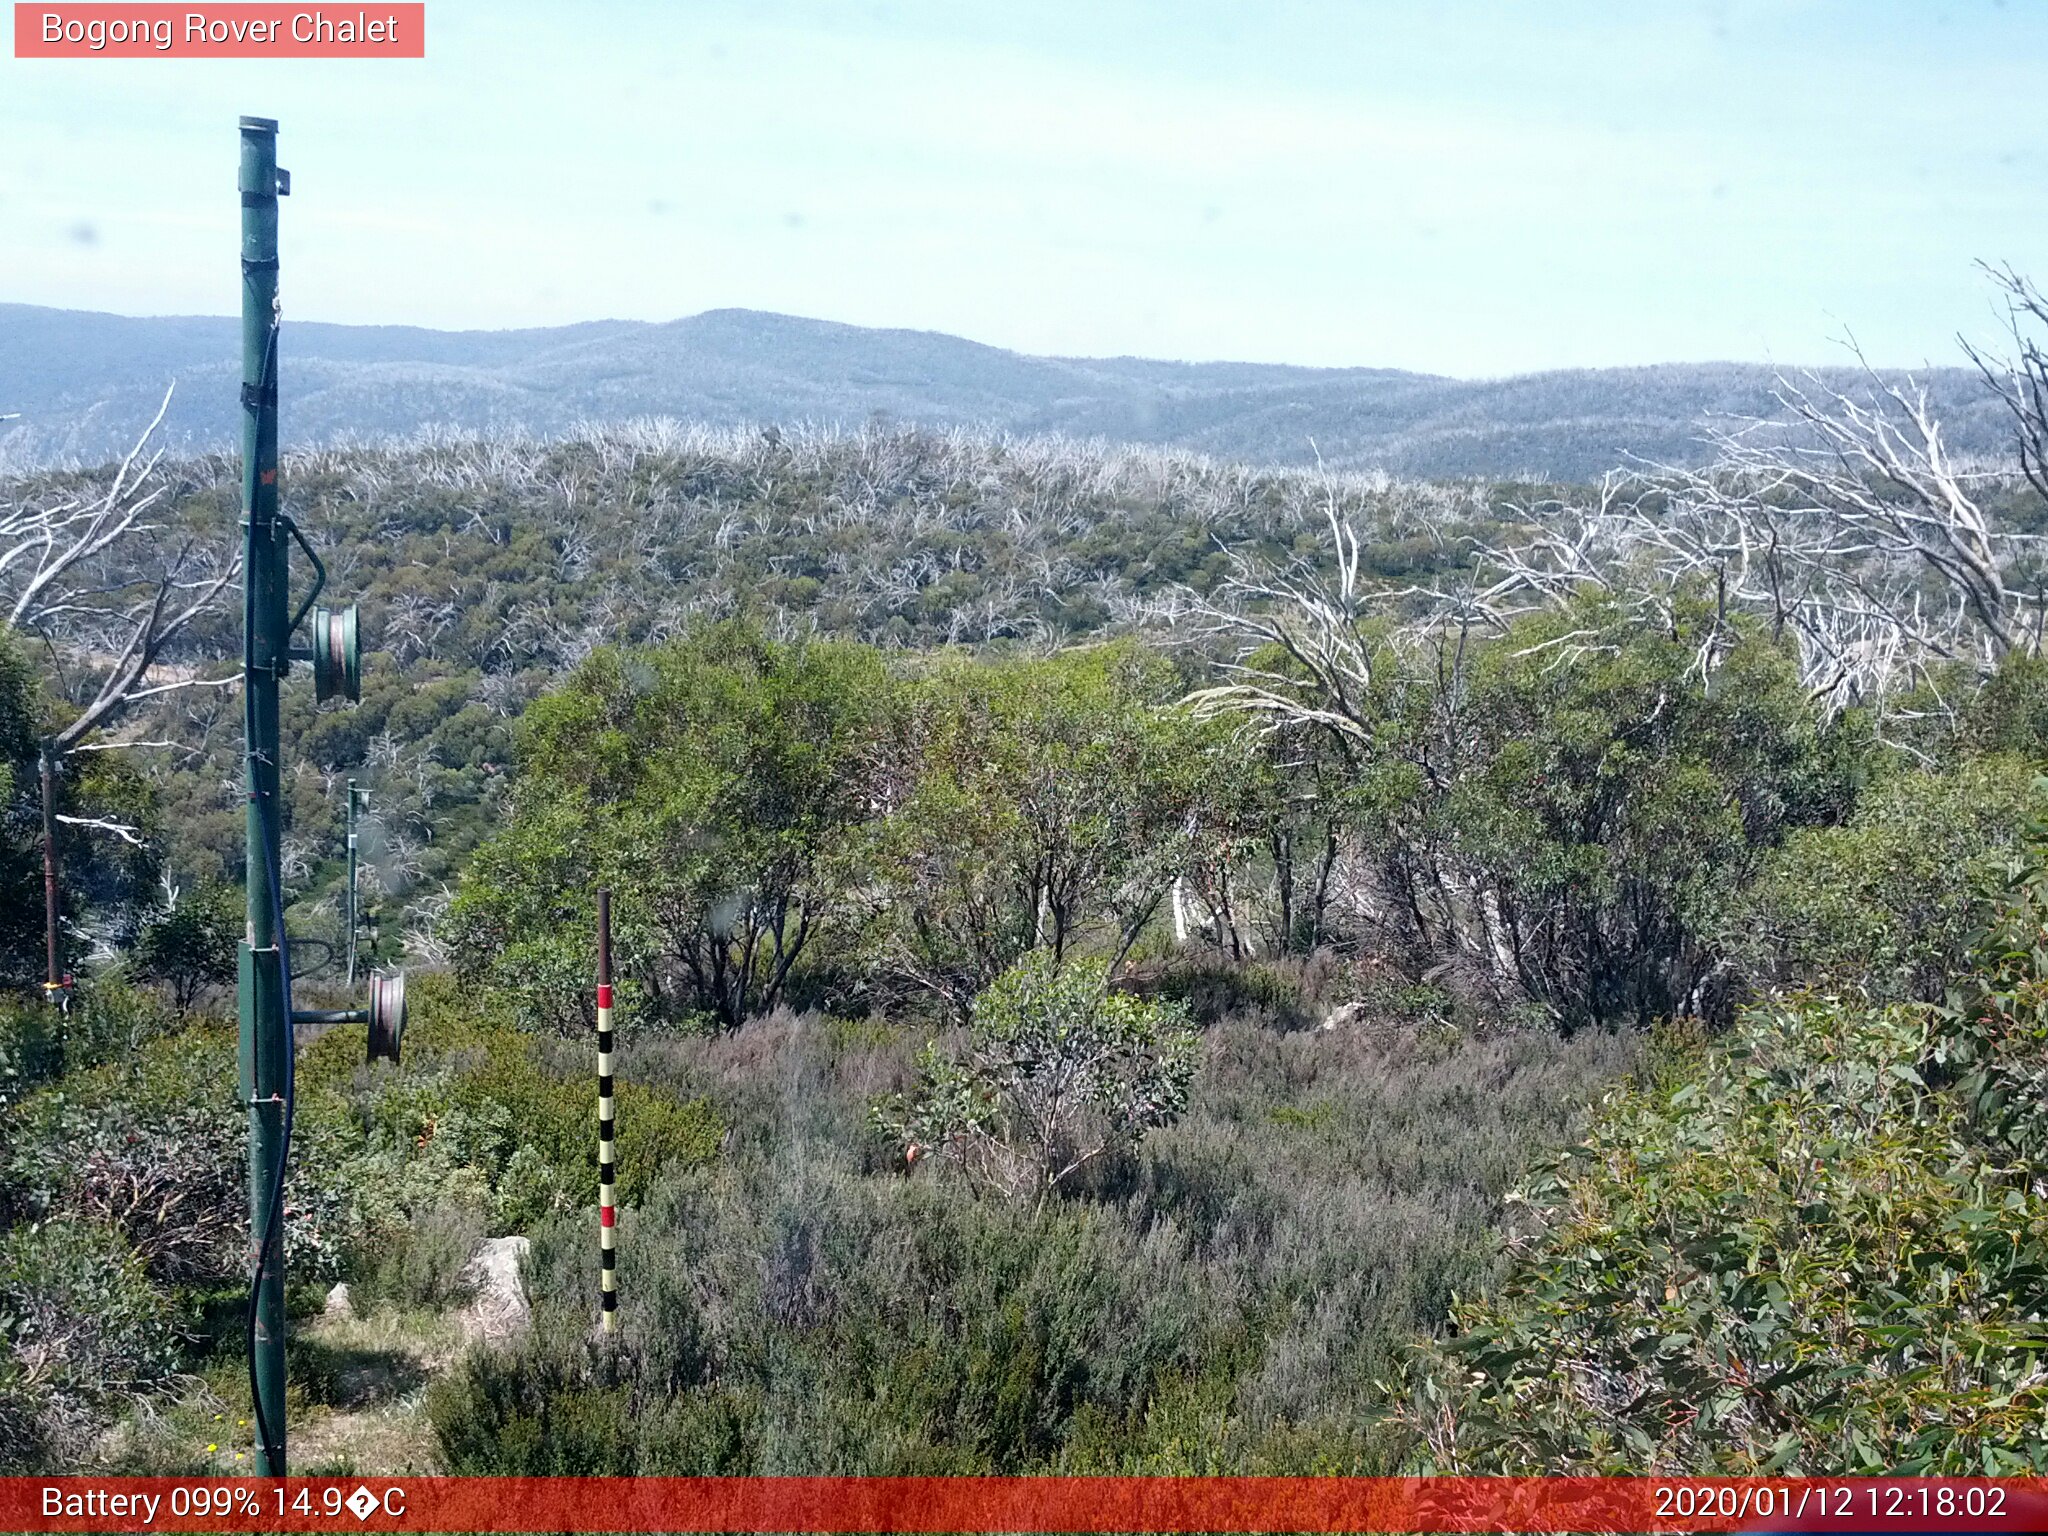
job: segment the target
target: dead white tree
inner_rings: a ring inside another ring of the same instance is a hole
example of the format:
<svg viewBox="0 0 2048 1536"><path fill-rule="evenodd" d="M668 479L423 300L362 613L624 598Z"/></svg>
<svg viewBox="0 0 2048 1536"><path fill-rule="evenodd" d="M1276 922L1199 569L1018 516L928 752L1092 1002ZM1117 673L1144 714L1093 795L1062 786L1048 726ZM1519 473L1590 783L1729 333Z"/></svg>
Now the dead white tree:
<svg viewBox="0 0 2048 1536"><path fill-rule="evenodd" d="M1710 432L1716 458L1703 470L1654 469L1609 477L1592 500L1525 506L1515 535L1491 542L1482 553L1500 596L1515 591L1549 603L1591 586L1606 590L1646 618L1665 624L1680 593L1711 594L1719 619L1738 609L1766 618L1774 634L1795 639L1807 687L1828 709L1885 697L1949 661L1987 670L2012 651L2040 647L2042 595L2015 586L2015 575L2038 539L1998 525L1984 504L1986 491L2012 482L2011 472L1960 461L1950 450L1922 387L1882 375L1865 363L1861 398L1810 374L1777 382L1780 415ZM2041 440L2023 430L2039 399L2038 351L2008 377L2007 399L2022 423L2021 459L2030 479L2039 475ZM1701 642L1696 674L1705 681L1733 633L1717 622Z"/></svg>
<svg viewBox="0 0 2048 1536"><path fill-rule="evenodd" d="M1198 713L1242 712L1260 718L1267 730L1310 725L1331 732L1348 758L1371 740L1371 720L1366 707L1378 666L1375 644L1364 631L1370 597L1360 578L1360 541L1355 527L1340 511L1335 486L1324 483L1322 508L1334 570L1304 559L1279 570L1238 558L1214 599L1190 595L1189 610L1195 624L1236 639L1238 654L1224 665L1229 682L1191 694L1187 701Z"/></svg>
<svg viewBox="0 0 2048 1536"><path fill-rule="evenodd" d="M1796 646L1804 682L1824 709L1896 696L1903 685L1937 681L1945 664L1987 671L2009 654L2040 649L2044 602L2025 576L2037 539L1998 523L1992 497L2017 485L2011 472L1958 459L1918 384L1865 367L1859 394L1813 374L1778 381L1778 416L1714 433L1715 460L1704 470L1642 469L1613 473L1588 495L1524 506L1456 579L1426 590L1373 580L1367 570L1363 516L1386 528L1393 486L1320 479L1321 548L1281 568L1241 555L1215 597L1185 594L1182 612L1209 636L1232 644L1224 682L1190 696L1198 712L1242 714L1268 733L1322 733L1352 770L1392 754L1438 791L1456 778L1470 732L1465 686L1468 642L1507 631L1517 616L1599 590L1610 618L1531 643L1559 666L1623 643L1623 631L1642 626L1697 637L1691 675L1708 687L1738 637L1742 613ZM1456 854L1423 833L1367 897L1388 903L1433 953L1458 955L1503 982L1518 975L1516 919ZM2019 425L2021 469L2036 490L2048 495L2048 364L2023 333L2048 321L2048 302L2007 274L2018 357L2002 374L1979 362Z"/></svg>
<svg viewBox="0 0 2048 1536"><path fill-rule="evenodd" d="M169 487L160 470L164 452L149 447L173 398L169 388L158 410L104 488L81 493L19 480L0 494L0 597L10 628L39 635L55 656L77 667L77 714L42 740L41 769L48 983L54 994L59 982L56 826L63 823L137 842L136 830L101 818L58 816L54 781L62 761L74 753L147 743L92 742L90 737L145 701L176 691L230 686L236 678L186 675L160 681L153 676L174 641L214 607L239 576L239 549L220 550L171 526L159 515Z"/></svg>
<svg viewBox="0 0 2048 1536"><path fill-rule="evenodd" d="M1997 267L1985 262L1981 267L2001 292L2012 349L2005 357L1986 356L1966 339L1959 338L1967 354L2006 406L2014 421L2021 472L2037 492L2048 499L2048 352L2044 352L2039 333L2048 334L2048 301L2031 282L2010 266Z"/></svg>
<svg viewBox="0 0 2048 1536"><path fill-rule="evenodd" d="M1319 556L1304 556L1281 568L1241 553L1213 597L1187 593L1183 610L1191 626L1228 648L1224 683L1191 693L1186 702L1199 716L1237 715L1271 738L1303 743L1317 737L1334 749L1341 779L1389 762L1414 772L1437 793L1447 789L1461 771L1472 727L1466 713L1471 643L1477 633L1501 625L1518 587L1511 577L1426 588L1373 581L1365 565L1365 518L1387 518L1398 498L1415 489L1388 481L1323 475L1305 520L1320 521L1327 538ZM1429 838L1401 868L1379 867L1367 856L1340 882L1349 844L1333 821L1303 850L1272 848L1275 909L1292 914L1296 864L1318 927L1344 882L1348 900L1369 923L1411 933L1433 953L1459 956L1500 985L1513 969L1498 909L1448 848ZM1191 870L1195 893L1214 914L1222 903L1223 882ZM1407 723L1389 735L1390 718ZM1291 914L1275 931L1292 930Z"/></svg>
<svg viewBox="0 0 2048 1536"><path fill-rule="evenodd" d="M1485 584L1470 580L1428 588L1374 582L1365 572L1360 528L1344 504L1347 490L1384 497L1394 488L1389 482L1344 484L1328 474L1320 476L1316 513L1328 538L1320 552L1279 568L1239 554L1212 597L1183 591L1178 612L1187 629L1234 642L1234 655L1223 662L1227 682L1191 694L1187 701L1199 714L1242 713L1258 718L1268 732L1309 726L1329 732L1346 760L1355 763L1375 742L1380 708L1372 698L1388 651L1446 644L1441 664L1460 672L1471 632L1504 625L1524 581L1521 573L1493 574ZM1447 686L1438 692L1453 699L1457 690ZM1522 608L1538 606L1525 596Z"/></svg>
<svg viewBox="0 0 2048 1536"><path fill-rule="evenodd" d="M1805 385L1781 381L1776 398L1810 435L1811 441L1759 442L1750 433L1723 437L1720 477L1695 477L1695 494L1752 515L1750 527L1799 524L1817 531L1790 546L1814 563L1816 576L1828 569L1925 576L1959 606L1970 646L1994 660L2025 643L2023 597L2008 589L2007 576L2025 540L1996 526L1979 501L1982 490L2005 477L2000 472L1959 462L1948 448L1921 386L1884 380L1865 364L1869 396L1860 401L1809 376ZM1936 655L1953 649L1959 637L1953 631L1921 627L1917 633ZM1903 588L1884 595L1897 625L1911 637L1915 626L1902 608ZM1712 500L1719 479L1734 479L1738 501Z"/></svg>

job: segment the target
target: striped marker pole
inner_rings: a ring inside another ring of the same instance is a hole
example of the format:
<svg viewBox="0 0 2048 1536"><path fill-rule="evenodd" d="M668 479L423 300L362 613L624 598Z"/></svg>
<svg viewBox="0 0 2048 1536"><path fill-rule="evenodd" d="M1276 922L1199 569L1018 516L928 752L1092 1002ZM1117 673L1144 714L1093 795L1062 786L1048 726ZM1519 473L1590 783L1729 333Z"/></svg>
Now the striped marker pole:
<svg viewBox="0 0 2048 1536"><path fill-rule="evenodd" d="M616 1291L615 1116L613 1061L614 1041L611 954L610 889L601 887L597 893L598 951L597 999L599 1196L602 1327L607 1334L616 1330Z"/></svg>

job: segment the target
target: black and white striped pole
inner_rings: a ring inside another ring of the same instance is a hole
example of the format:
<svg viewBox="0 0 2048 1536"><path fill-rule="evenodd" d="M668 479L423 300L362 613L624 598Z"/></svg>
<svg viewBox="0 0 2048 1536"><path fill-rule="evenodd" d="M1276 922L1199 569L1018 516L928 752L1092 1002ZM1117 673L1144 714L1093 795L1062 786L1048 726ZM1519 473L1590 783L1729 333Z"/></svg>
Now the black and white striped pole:
<svg viewBox="0 0 2048 1536"><path fill-rule="evenodd" d="M616 1331L616 1248L614 1047L612 966L609 888L600 888L597 893L598 956L597 1003L600 1268L602 1327L607 1334Z"/></svg>

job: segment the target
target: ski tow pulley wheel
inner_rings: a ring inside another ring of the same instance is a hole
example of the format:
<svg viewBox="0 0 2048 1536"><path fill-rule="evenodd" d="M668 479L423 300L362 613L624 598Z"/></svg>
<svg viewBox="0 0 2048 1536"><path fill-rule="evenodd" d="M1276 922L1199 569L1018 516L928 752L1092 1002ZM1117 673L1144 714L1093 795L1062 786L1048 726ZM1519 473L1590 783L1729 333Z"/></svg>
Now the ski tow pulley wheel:
<svg viewBox="0 0 2048 1536"><path fill-rule="evenodd" d="M353 702L360 699L360 656L357 607L351 604L338 610L316 605L311 614L311 647L317 700L323 702L337 695Z"/></svg>
<svg viewBox="0 0 2048 1536"><path fill-rule="evenodd" d="M406 1020L405 977L403 970L381 971L373 971L369 979L367 1049L367 1060L382 1058L397 1064Z"/></svg>

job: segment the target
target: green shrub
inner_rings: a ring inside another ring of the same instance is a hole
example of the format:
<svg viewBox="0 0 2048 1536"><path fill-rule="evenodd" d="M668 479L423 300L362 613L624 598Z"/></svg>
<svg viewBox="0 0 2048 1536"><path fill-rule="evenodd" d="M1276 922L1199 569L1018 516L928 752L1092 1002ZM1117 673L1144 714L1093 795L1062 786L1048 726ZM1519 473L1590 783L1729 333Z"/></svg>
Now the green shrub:
<svg viewBox="0 0 2048 1536"><path fill-rule="evenodd" d="M1705 596L1681 600L1669 631L1646 627L1608 596L1587 596L1565 608L1523 618L1500 644L1481 649L1472 666L1471 696L1454 706L1473 720L1478 760L1449 785L1441 810L1452 841L1497 904L1505 932L1490 941L1479 923L1471 941L1510 949L1515 983L1567 1024L1628 1019L1642 1026L1676 1012L1722 1013L1727 1001L1712 944L1723 912L1786 830L1819 817L1835 790L1826 742L1790 655L1748 622L1731 622L1710 688L1693 673L1703 639L1721 620ZM1404 854L1427 902L1441 901L1428 873L1439 861L1423 820Z"/></svg>
<svg viewBox="0 0 2048 1536"><path fill-rule="evenodd" d="M549 1216L568 1209L574 1202L577 1181L532 1144L523 1144L506 1159L493 1191L489 1225L498 1232L524 1233Z"/></svg>
<svg viewBox="0 0 2048 1536"><path fill-rule="evenodd" d="M963 1019L973 998L1027 953L1044 948L1060 959L1094 946L1116 957L1128 952L1178 873L1205 767L1204 745L1223 733L1172 707L1183 683L1167 656L1130 639L1040 658L940 656L909 680L883 748L875 796L891 807L863 852L877 891L867 940L877 967L950 1004Z"/></svg>
<svg viewBox="0 0 2048 1536"><path fill-rule="evenodd" d="M401 1240L373 1248L365 1268L358 1270L365 1299L387 1298L408 1306L446 1306L465 1300L471 1292L463 1274L485 1234L487 1223L483 1212L447 1191L439 1202L415 1214L407 1224Z"/></svg>
<svg viewBox="0 0 2048 1536"><path fill-rule="evenodd" d="M594 1052L591 1074L557 1075L539 1066L529 1040L509 1033L494 1040L481 1065L454 1078L448 1102L480 1123L503 1124L509 1144L530 1147L557 1172L556 1184L567 1203L594 1209L598 1194ZM622 1203L637 1203L662 1174L715 1155L724 1123L708 1102L681 1102L635 1081L615 1084L617 1196ZM530 1182L516 1198L530 1203L538 1193Z"/></svg>
<svg viewBox="0 0 2048 1536"><path fill-rule="evenodd" d="M23 1103L13 1115L14 1145L3 1173L17 1211L32 1221L74 1214L117 1227L151 1274L166 1284L227 1282L241 1273L247 1224L246 1117L236 1113L234 1039L222 1029L199 1029L153 1042L133 1057L68 1075Z"/></svg>
<svg viewBox="0 0 2048 1536"><path fill-rule="evenodd" d="M960 1165L979 1184L1002 1193L1041 1199L1105 1153L1136 1145L1150 1130L1172 1123L1185 1106L1198 1041L1180 1004L1150 1002L1111 990L1105 964L1074 962L1061 969L1053 953L1040 951L1015 964L974 1000L965 1049L955 1057L935 1043L920 1056L921 1080L913 1094L879 1104L875 1120L882 1132L906 1147L909 1159L929 1152Z"/></svg>
<svg viewBox="0 0 2048 1536"><path fill-rule="evenodd" d="M330 1030L302 1054L297 1165L323 1170L302 1194L306 1229L340 1235L365 1292L426 1305L458 1295L457 1276L483 1235L525 1230L561 1211L594 1209L597 1198L595 1079L586 1068L565 1074L543 1059L542 1041L473 1013L446 977L426 977L417 995L402 1064L365 1066L360 1025ZM621 1082L617 1090L619 1199L634 1205L658 1178L714 1156L725 1126L708 1100L684 1101L640 1082ZM335 1197L316 1214L314 1195Z"/></svg>
<svg viewBox="0 0 2048 1536"><path fill-rule="evenodd" d="M2040 1323L2048 1285L2048 1201L2042 1180L2048 1047L2048 870L2037 853L1947 1010L1803 998L1750 1011L1733 1040L1692 1071L1616 1098L1589 1141L1531 1184L1525 1200L1533 1222L1499 1295L1457 1308L1457 1332L1420 1372L1413 1414L1432 1470L1495 1473L2015 1473L2048 1469L2048 1342Z"/></svg>
<svg viewBox="0 0 2048 1536"><path fill-rule="evenodd" d="M778 1016L716 1038L665 1039L641 1067L678 1094L709 1091L733 1107L736 1136L724 1156L665 1176L622 1221L618 1359L583 1350L597 1323L598 1257L587 1216L577 1211L532 1228L535 1339L435 1395L431 1408L451 1465L470 1472L534 1472L557 1465L539 1430L559 1411L615 1437L577 1452L576 1464L673 1475L1102 1472L1388 1473L1398 1466L1404 1442L1377 1381L1393 1374L1402 1344L1490 1280L1499 1197L1535 1149L1565 1140L1590 1094L1631 1059L1629 1039L1601 1032L1498 1034L1437 1047L1361 1032L1277 1031L1254 1015L1214 1024L1183 1115L1119 1155L1097 1158L1084 1200L973 1200L953 1181L901 1176L873 1161L866 1109L879 1089L912 1080L911 1036Z"/></svg>
<svg viewBox="0 0 2048 1536"><path fill-rule="evenodd" d="M1196 1021L1211 1024L1230 1014L1260 1011L1282 1027L1297 1027L1306 1021L1304 990L1299 977L1268 962L1233 963L1218 957L1177 957L1152 974L1132 981L1132 990L1181 1003Z"/></svg>
<svg viewBox="0 0 2048 1536"><path fill-rule="evenodd" d="M2010 754L2037 761L2048 757L2048 658L2016 648L2003 657L1995 673L1978 683L1973 679L1954 679L1961 685L1962 707L1957 734L1966 750L1984 754Z"/></svg>
<svg viewBox="0 0 2048 1536"><path fill-rule="evenodd" d="M1902 771L1866 791L1845 826L1796 830L1768 860L1758 880L1739 907L1724 943L1747 974L1760 984L1810 984L1858 993L1877 1001L1938 1000L1966 962L1970 939L1990 916L1994 891L2037 798L2033 769L2017 757L1995 756L1964 761L1951 769Z"/></svg>
<svg viewBox="0 0 2048 1536"><path fill-rule="evenodd" d="M32 1001L0 1000L0 1116L15 1105L21 1098L63 1070L62 1018L58 1011L40 1000Z"/></svg>
<svg viewBox="0 0 2048 1536"><path fill-rule="evenodd" d="M1619 594L1583 589L1564 603L1519 617L1502 636L1480 642L1453 625L1426 635L1401 630L1389 609L1314 608L1276 617L1237 685L1194 695L1285 742L1306 772L1283 775L1280 806L1313 798L1323 821L1273 815L1233 829L1238 840L1288 848L1287 867L1312 873L1289 926L1344 939L1490 1013L1527 999L1564 1027L1654 1020L1684 1011L1726 1021L1738 990L1715 942L1766 853L1792 828L1836 820L1860 769L1868 733L1827 726L1808 696L1791 650L1745 616L1725 614L1707 590L1671 593L1668 622L1653 624ZM1253 880L1238 879L1230 905L1251 904Z"/></svg>
<svg viewBox="0 0 2048 1536"><path fill-rule="evenodd" d="M638 1468L630 1396L625 1386L596 1384L604 1361L586 1346L551 1329L515 1351L474 1351L429 1390L428 1409L445 1466L456 1475L553 1476L631 1476Z"/></svg>
<svg viewBox="0 0 2048 1536"><path fill-rule="evenodd" d="M521 768L511 825L479 850L452 914L453 945L462 972L513 999L527 1019L567 1034L587 1029L594 888L614 887L614 953L639 1013L678 1024L707 1015L725 1028L775 1007L792 968L819 931L845 920L853 893L842 849L869 802L861 772L888 689L876 651L818 640L783 643L745 623L702 625L664 647L643 652L601 650L527 713L521 729Z"/></svg>
<svg viewBox="0 0 2048 1536"><path fill-rule="evenodd" d="M161 1389L183 1362L186 1333L175 1305L149 1279L142 1260L114 1227L68 1217L20 1225L0 1236L0 1333L10 1357L0 1368L0 1421L27 1422L47 1453L77 1455L94 1425L93 1413L127 1398Z"/></svg>
<svg viewBox="0 0 2048 1536"><path fill-rule="evenodd" d="M82 980L74 987L71 1002L64 1014L64 1070L77 1071L128 1061L156 1041L181 1029L187 1022L165 1008L148 990L132 986L118 968Z"/></svg>
<svg viewBox="0 0 2048 1536"><path fill-rule="evenodd" d="M157 909L146 918L137 936L132 956L139 975L168 985L178 1011L188 1011L207 990L234 984L237 975L238 943L243 934L245 912L243 891L222 881L202 881L195 889L182 893L175 904Z"/></svg>
<svg viewBox="0 0 2048 1536"><path fill-rule="evenodd" d="M152 996L127 985L116 971L83 980L74 988L68 1008L54 1008L42 1000L0 999L0 1113L65 1071L82 1071L132 1056L153 1040L173 1030L177 1023Z"/></svg>

